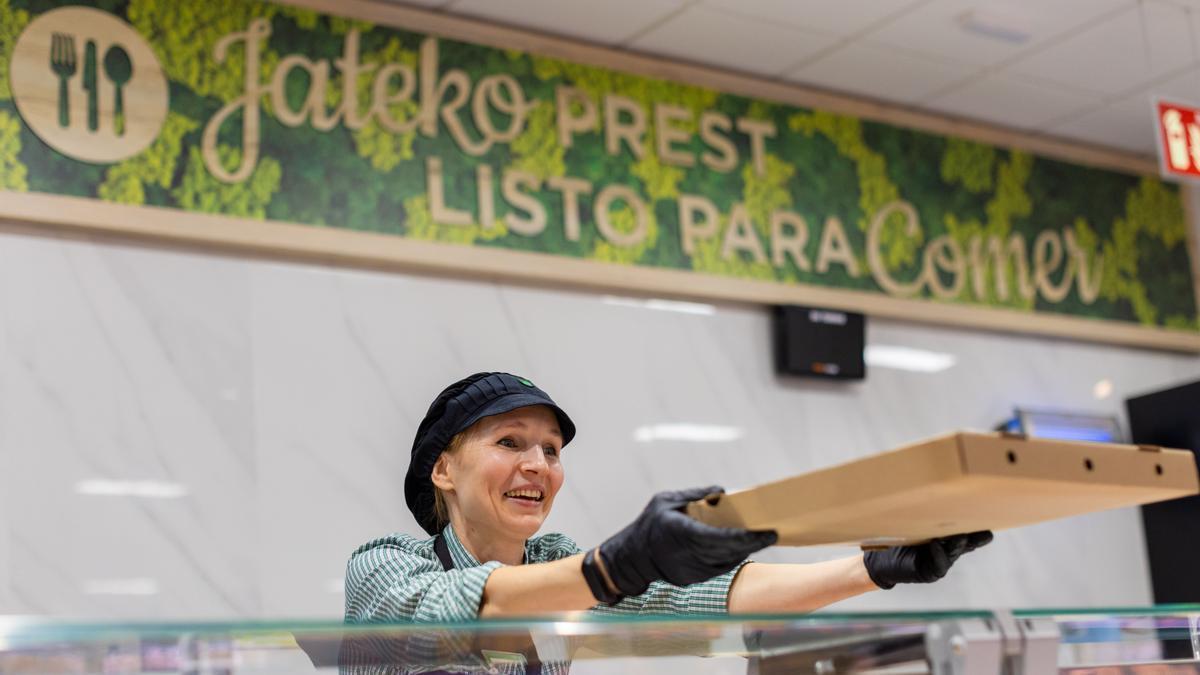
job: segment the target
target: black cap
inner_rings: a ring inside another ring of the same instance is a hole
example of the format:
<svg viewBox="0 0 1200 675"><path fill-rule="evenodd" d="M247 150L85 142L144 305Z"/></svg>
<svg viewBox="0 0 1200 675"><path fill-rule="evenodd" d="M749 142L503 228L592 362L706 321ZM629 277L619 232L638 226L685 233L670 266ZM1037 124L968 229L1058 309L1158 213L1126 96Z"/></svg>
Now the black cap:
<svg viewBox="0 0 1200 675"><path fill-rule="evenodd" d="M471 375L447 387L436 397L419 426L413 443L410 463L405 480L405 494L407 505L419 524L430 534L436 534L438 530L434 504L434 487L431 481L432 469L452 437L484 417L502 414L522 407L542 405L552 409L558 421L564 446L572 440L576 432L575 425L563 410L544 392L527 379L506 373L484 372Z"/></svg>

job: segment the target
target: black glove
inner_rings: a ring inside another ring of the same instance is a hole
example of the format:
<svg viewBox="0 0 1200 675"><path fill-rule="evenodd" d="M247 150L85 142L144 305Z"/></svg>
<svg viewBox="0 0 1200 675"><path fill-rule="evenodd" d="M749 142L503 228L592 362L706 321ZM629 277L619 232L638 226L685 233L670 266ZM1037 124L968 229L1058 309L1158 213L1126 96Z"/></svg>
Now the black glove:
<svg viewBox="0 0 1200 675"><path fill-rule="evenodd" d="M869 551L864 554L864 561L868 574L873 582L882 589L890 589L898 583L931 583L942 578L961 555L981 547L993 540L993 534L989 530L956 535L913 546L894 547L879 551Z"/></svg>
<svg viewBox="0 0 1200 675"><path fill-rule="evenodd" d="M716 527L699 522L684 513L685 505L714 493L724 493L722 487L711 487L657 493L635 521L599 546L599 551L611 579L619 592L627 596L644 593L651 582L661 580L677 585L686 585L706 580L731 570L752 553L775 543L778 537L774 531L755 531Z"/></svg>

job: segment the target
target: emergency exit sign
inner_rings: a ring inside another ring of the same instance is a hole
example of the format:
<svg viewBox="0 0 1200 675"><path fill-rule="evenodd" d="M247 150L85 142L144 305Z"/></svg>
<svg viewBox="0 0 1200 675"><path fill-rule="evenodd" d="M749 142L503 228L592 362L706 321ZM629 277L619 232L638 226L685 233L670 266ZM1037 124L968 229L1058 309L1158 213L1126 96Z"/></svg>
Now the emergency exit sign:
<svg viewBox="0 0 1200 675"><path fill-rule="evenodd" d="M1158 101L1156 105L1157 121L1158 151L1162 175L1169 177L1185 177L1200 180L1200 110L1196 107L1163 101Z"/></svg>

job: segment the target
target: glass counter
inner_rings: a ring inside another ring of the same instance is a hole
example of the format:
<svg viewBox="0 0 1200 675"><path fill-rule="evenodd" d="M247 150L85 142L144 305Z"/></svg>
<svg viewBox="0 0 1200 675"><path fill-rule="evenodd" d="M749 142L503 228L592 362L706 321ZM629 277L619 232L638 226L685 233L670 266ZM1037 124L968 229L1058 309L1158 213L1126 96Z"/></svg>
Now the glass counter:
<svg viewBox="0 0 1200 675"><path fill-rule="evenodd" d="M708 673L762 675L789 673L933 673L939 675L1018 673L1066 673L1089 675L1200 673L1200 609L1200 605L1126 609L1052 610L858 614L765 615L611 618L579 613L519 620L490 620L456 624L375 624L355 627L332 622L147 623L143 624L83 623L0 616L0 675L27 673L160 673L219 674L473 672L495 674L541 673L618 674Z"/></svg>

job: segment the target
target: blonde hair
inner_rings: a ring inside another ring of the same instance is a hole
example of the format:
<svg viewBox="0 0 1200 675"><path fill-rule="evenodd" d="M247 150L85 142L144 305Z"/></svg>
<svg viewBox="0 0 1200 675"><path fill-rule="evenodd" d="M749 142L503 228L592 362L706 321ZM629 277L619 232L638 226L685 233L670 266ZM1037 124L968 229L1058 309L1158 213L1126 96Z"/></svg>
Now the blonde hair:
<svg viewBox="0 0 1200 675"><path fill-rule="evenodd" d="M442 530L450 521L448 503L444 494L441 489L434 485L434 515L438 531ZM442 454L451 454L457 452L466 442L471 435L470 429L460 432L451 438Z"/></svg>

